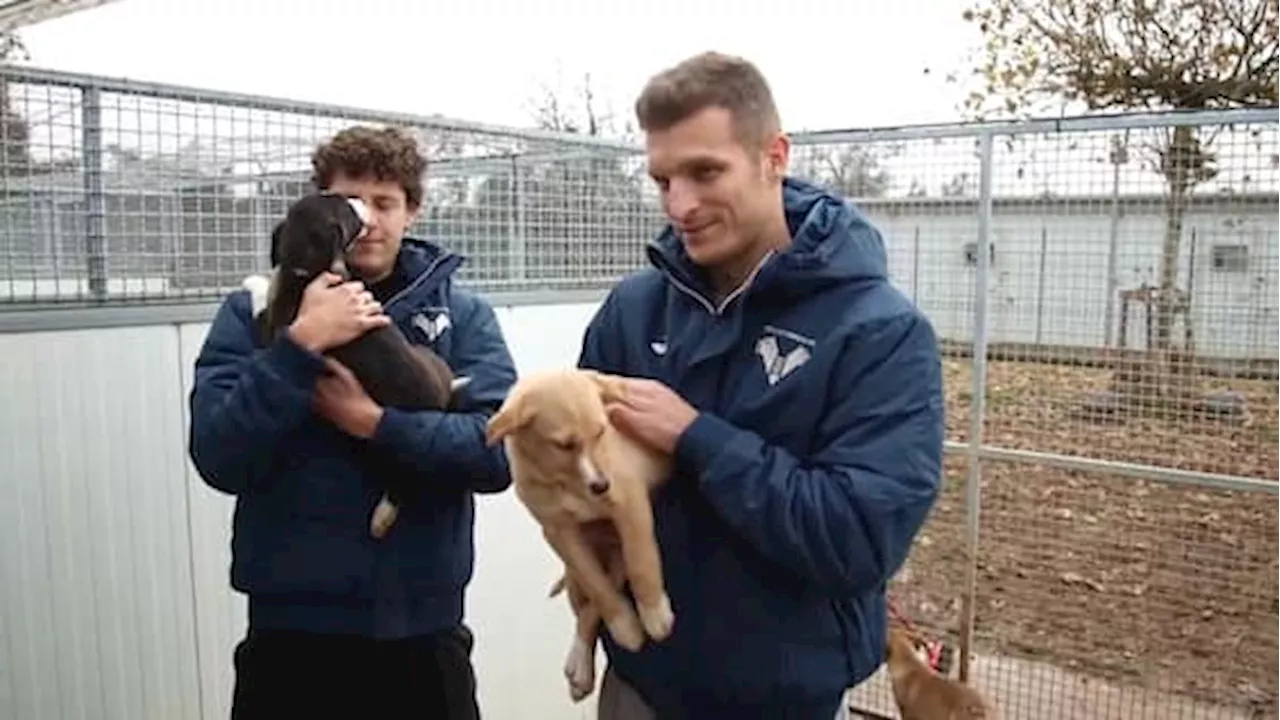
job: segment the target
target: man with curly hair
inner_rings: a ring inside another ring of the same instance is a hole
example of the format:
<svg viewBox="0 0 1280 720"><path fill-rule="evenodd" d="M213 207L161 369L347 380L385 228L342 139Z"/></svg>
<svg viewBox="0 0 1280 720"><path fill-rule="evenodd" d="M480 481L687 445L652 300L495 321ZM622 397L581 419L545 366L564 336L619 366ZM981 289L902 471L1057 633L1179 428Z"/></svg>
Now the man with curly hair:
<svg viewBox="0 0 1280 720"><path fill-rule="evenodd" d="M341 131L312 155L313 181L318 188L362 200L370 210L369 229L348 260L366 284L323 275L307 288L296 321L266 348L254 348L247 292L232 293L218 310L197 361L190 403L190 455L205 483L236 498L232 546L231 586L248 596L248 631L234 653L235 685L231 718L478 718L470 634L463 622L464 594L473 572L473 493L501 493L511 483L502 450L485 446L484 425L516 379L515 368L492 308L483 298L453 284L451 277L463 258L427 241L404 236L423 205L425 162L413 138L400 130L356 126ZM393 321L412 342L432 347L458 375L472 378L457 412L407 412L376 405L349 371L321 354L373 328ZM385 455L427 489L419 501L402 508L397 523L382 541L369 537L368 519L382 489L363 469L356 452L365 446Z"/></svg>

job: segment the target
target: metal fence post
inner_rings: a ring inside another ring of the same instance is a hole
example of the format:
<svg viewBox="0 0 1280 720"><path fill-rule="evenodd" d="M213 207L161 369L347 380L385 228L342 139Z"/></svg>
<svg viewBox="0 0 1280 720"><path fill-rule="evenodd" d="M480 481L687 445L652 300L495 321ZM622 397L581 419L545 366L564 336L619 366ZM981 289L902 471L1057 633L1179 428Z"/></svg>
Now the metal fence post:
<svg viewBox="0 0 1280 720"><path fill-rule="evenodd" d="M912 302L918 305L919 301L920 251L920 230L919 225L915 225L913 235L913 251L911 292Z"/></svg>
<svg viewBox="0 0 1280 720"><path fill-rule="evenodd" d="M1114 317L1118 286L1117 265L1118 261L1119 229L1122 214L1120 186L1121 168L1128 161L1128 129L1123 134L1112 137L1112 146L1109 156L1109 161L1112 165L1112 180L1111 203L1109 216L1108 251L1106 263L1106 293L1104 316L1104 346L1110 348L1114 343Z"/></svg>
<svg viewBox="0 0 1280 720"><path fill-rule="evenodd" d="M988 315L987 300L990 257L990 239L993 204L992 178L993 172L993 134L989 131L979 135L978 147L980 167L978 217L977 263L974 292L973 359L967 477L965 490L966 526L965 531L967 560L965 586L961 610L959 678L963 683L969 680L974 628L978 570L980 490L981 472L980 450L982 445L986 390L988 332Z"/></svg>
<svg viewBox="0 0 1280 720"><path fill-rule="evenodd" d="M1042 224L1041 230L1036 304L1036 314L1034 334L1034 341L1037 345L1042 344L1044 314L1047 254L1048 240L1048 228Z"/></svg>
<svg viewBox="0 0 1280 720"><path fill-rule="evenodd" d="M514 209L512 216L512 226L510 236L510 257L511 261L510 278L519 281L524 281L527 276L527 236L525 210L525 170L517 159L513 159L512 170L512 188L513 196L512 201Z"/></svg>
<svg viewBox="0 0 1280 720"><path fill-rule="evenodd" d="M84 164L83 175L85 202L85 232L87 272L89 291L94 299L105 300L107 295L106 251L105 234L105 203L103 179L103 158L101 90L93 85L81 86L82 109L82 156Z"/></svg>

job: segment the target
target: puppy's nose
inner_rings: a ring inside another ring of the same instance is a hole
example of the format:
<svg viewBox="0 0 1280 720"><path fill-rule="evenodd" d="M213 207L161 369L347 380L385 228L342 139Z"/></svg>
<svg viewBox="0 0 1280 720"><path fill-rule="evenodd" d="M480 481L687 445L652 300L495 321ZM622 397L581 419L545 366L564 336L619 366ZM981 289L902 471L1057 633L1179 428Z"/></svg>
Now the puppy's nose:
<svg viewBox="0 0 1280 720"><path fill-rule="evenodd" d="M609 483L607 479L600 477L594 477L588 483L588 489L595 495L604 495L609 489Z"/></svg>

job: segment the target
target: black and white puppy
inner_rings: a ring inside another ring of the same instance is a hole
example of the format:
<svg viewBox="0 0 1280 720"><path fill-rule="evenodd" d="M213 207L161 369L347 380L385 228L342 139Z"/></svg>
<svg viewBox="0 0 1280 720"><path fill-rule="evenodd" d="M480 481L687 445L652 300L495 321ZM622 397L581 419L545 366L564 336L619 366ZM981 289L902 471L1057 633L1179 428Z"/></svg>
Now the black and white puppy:
<svg viewBox="0 0 1280 720"><path fill-rule="evenodd" d="M326 270L346 279L354 279L346 264L346 255L367 230L367 210L360 200L325 192L307 194L290 206L284 219L273 230L270 259L273 270L270 278L258 275L247 277L242 284L251 294L257 345L265 346L289 326L297 316L305 287ZM455 378L447 364L431 349L411 344L394 324L372 330L346 344L326 351L354 374L370 397L380 405L409 411L453 409L468 378ZM385 491L373 513L369 529L375 538L382 538L397 518L399 507L410 498L414 483L398 482L403 475L390 458L369 458Z"/></svg>

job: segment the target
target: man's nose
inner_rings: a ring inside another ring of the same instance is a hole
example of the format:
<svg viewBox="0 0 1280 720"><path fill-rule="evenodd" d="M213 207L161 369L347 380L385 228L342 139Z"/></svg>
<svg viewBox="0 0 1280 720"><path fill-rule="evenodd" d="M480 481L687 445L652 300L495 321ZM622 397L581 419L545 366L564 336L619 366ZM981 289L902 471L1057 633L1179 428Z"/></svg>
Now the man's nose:
<svg viewBox="0 0 1280 720"><path fill-rule="evenodd" d="M667 213L670 217L678 222L683 220L692 214L698 205L696 195L686 183L673 181L668 187L666 198Z"/></svg>

